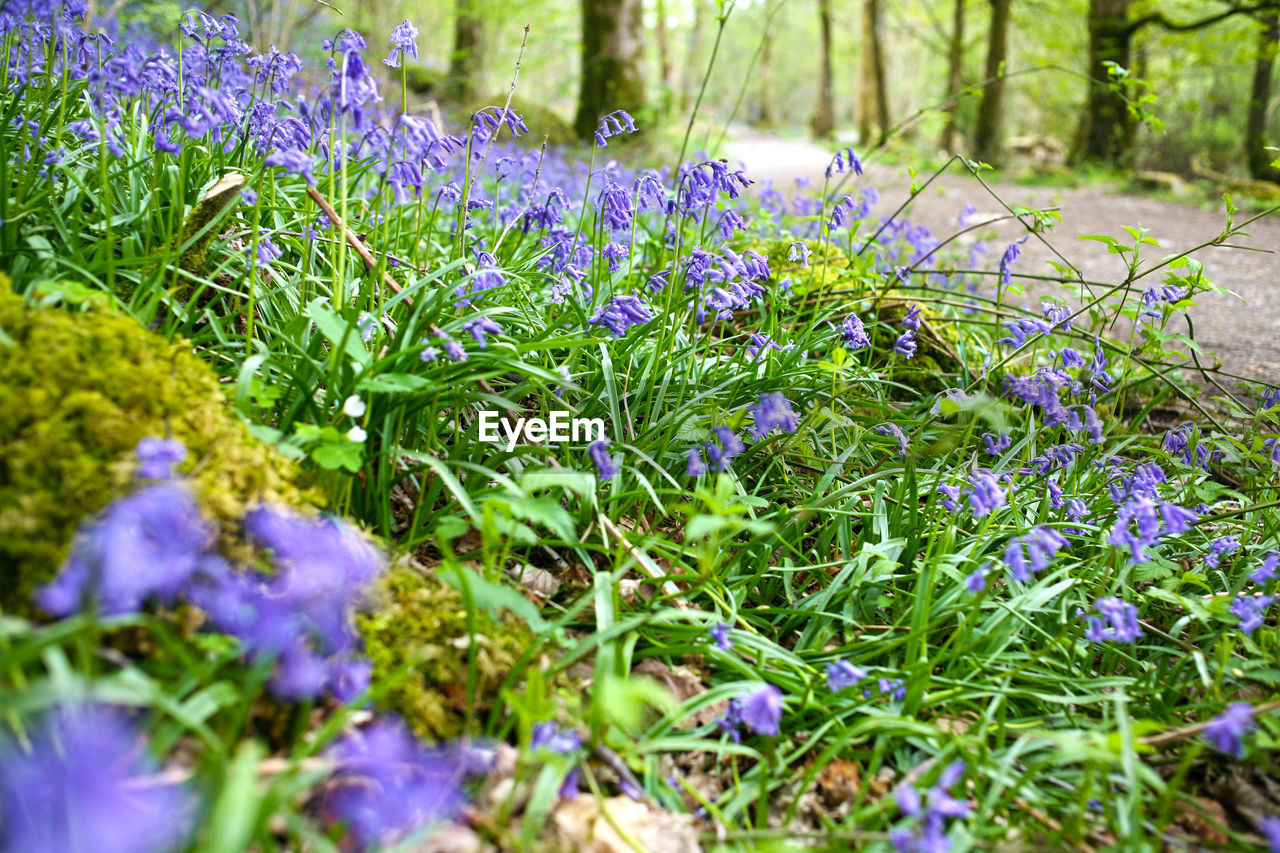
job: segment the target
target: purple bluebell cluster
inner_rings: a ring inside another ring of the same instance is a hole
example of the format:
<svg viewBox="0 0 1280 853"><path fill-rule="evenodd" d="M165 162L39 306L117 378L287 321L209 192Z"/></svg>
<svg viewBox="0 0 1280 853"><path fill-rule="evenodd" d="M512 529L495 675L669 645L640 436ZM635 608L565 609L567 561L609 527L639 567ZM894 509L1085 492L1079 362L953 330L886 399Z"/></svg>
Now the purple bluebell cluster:
<svg viewBox="0 0 1280 853"><path fill-rule="evenodd" d="M740 741L741 731L743 727L757 734L768 736L777 736L780 731L780 725L783 709L783 692L775 685L770 685L742 697L731 699L727 712L715 721L719 728L728 733L735 743Z"/></svg>
<svg viewBox="0 0 1280 853"><path fill-rule="evenodd" d="M615 135L636 133L637 128L633 119L626 111L619 109L606 115L602 118L594 135L597 147L602 148L607 147L607 140Z"/></svg>
<svg viewBox="0 0 1280 853"><path fill-rule="evenodd" d="M138 735L122 714L97 706L69 706L51 715L31 732L29 745L22 749L11 743L0 744L0 850L25 853L167 853L185 848L195 813L195 797L184 787L155 780L158 765L150 758Z"/></svg>
<svg viewBox="0 0 1280 853"><path fill-rule="evenodd" d="M845 346L851 350L858 350L872 345L861 319L854 313L850 313L843 322L840 331Z"/></svg>
<svg viewBox="0 0 1280 853"><path fill-rule="evenodd" d="M866 678L868 674L866 670L851 663L847 659L840 658L833 662L828 663L826 667L826 675L828 688L833 692L837 692L848 687L856 686Z"/></svg>
<svg viewBox="0 0 1280 853"><path fill-rule="evenodd" d="M727 623L720 622L708 629L716 647L723 651L728 651L732 649L734 645L732 640L729 635L730 627Z"/></svg>
<svg viewBox="0 0 1280 853"><path fill-rule="evenodd" d="M630 329L650 322L655 316L652 307L637 295L618 295L601 307L589 321L589 325L605 327L615 338L623 338Z"/></svg>
<svg viewBox="0 0 1280 853"><path fill-rule="evenodd" d="M728 470L736 456L745 451L745 446L732 429L726 426L717 426L712 429L716 442L704 442L701 446L689 449L686 475L692 477L700 476L708 472L723 472Z"/></svg>
<svg viewBox="0 0 1280 853"><path fill-rule="evenodd" d="M999 477L990 470L978 468L967 479L967 486L962 493L967 500L975 517L984 517L1007 503L1007 491L1002 487Z"/></svg>
<svg viewBox="0 0 1280 853"><path fill-rule="evenodd" d="M951 794L951 790L964 776L967 767L961 760L948 766L940 775L935 785L922 794L906 784L897 788L894 797L900 811L907 820L907 824L891 831L890 839L898 853L947 853L951 848L951 842L947 834L947 821L966 818L970 811L968 805Z"/></svg>
<svg viewBox="0 0 1280 853"><path fill-rule="evenodd" d="M754 422L750 432L755 440L762 440L775 432L788 433L795 433L799 423L799 414L795 412L790 403L781 392L772 392L760 395L756 403L749 408Z"/></svg>
<svg viewBox="0 0 1280 853"><path fill-rule="evenodd" d="M238 638L250 659L274 662L273 693L289 701L314 697L326 692L351 700L367 688L370 668L360 653L360 642L350 617L366 589L385 568L381 554L351 528L333 518L308 519L272 507L256 507L244 517L245 538L269 557L273 573L236 568L213 551L216 530L203 516L193 496L178 482L148 486L115 502L83 527L58 578L37 593L37 604L60 618L87 608L109 615L137 612L152 601L165 606L183 598L204 610L212 627ZM145 439L137 450L144 465L160 466L146 473L167 473L171 460L183 458L186 450L178 444Z"/></svg>
<svg viewBox="0 0 1280 853"><path fill-rule="evenodd" d="M326 757L335 767L317 806L323 819L339 827L361 851L398 843L431 826L456 815L465 802L462 787L470 763L446 750L423 747L397 718L382 718L362 729L344 735L327 750Z"/></svg>
<svg viewBox="0 0 1280 853"><path fill-rule="evenodd" d="M845 147L837 150L830 165L826 168L826 177L829 178L836 174L851 170L860 177L863 173L863 164L850 147Z"/></svg>
<svg viewBox="0 0 1280 853"><path fill-rule="evenodd" d="M582 746L580 737L577 731L563 727L553 721L543 721L534 724L531 731L531 749L545 749L553 753L561 755L568 755L578 752Z"/></svg>
<svg viewBox="0 0 1280 853"><path fill-rule="evenodd" d="M93 610L108 616L136 612L150 600L169 605L189 588L198 571L203 570L216 534L213 527L207 522L193 496L180 484L167 483L146 487L109 505L101 514L82 525L72 545L71 553L57 578L37 593L36 602L54 616L65 617L82 610Z"/></svg>
<svg viewBox="0 0 1280 853"><path fill-rule="evenodd" d="M609 453L608 447L612 443L607 439L601 439L590 444L588 448L588 457L597 470L597 474L599 482L605 482L611 479L621 471L620 456Z"/></svg>
<svg viewBox="0 0 1280 853"><path fill-rule="evenodd" d="M1096 643L1112 642L1125 643L1135 643L1143 633L1139 623L1137 607L1116 597L1108 596L1100 598L1095 602L1094 607L1098 614L1088 616L1085 637L1090 641Z"/></svg>
<svg viewBox="0 0 1280 853"><path fill-rule="evenodd" d="M1061 550L1067 547L1067 541L1059 531L1046 525L1038 525L1026 534L1011 540L1005 550L1004 561L1013 580L1021 582L1030 582L1036 574L1047 569L1052 559Z"/></svg>
<svg viewBox="0 0 1280 853"><path fill-rule="evenodd" d="M1244 758L1244 738L1256 725L1253 715L1253 706L1247 702L1237 702L1231 704L1221 713L1210 720L1203 732L1205 739L1220 751L1238 758Z"/></svg>
<svg viewBox="0 0 1280 853"><path fill-rule="evenodd" d="M1274 600L1273 596L1267 595L1257 595L1245 593L1233 600L1230 606L1230 611L1239 621L1239 627L1246 634L1251 634L1263 624L1266 612Z"/></svg>

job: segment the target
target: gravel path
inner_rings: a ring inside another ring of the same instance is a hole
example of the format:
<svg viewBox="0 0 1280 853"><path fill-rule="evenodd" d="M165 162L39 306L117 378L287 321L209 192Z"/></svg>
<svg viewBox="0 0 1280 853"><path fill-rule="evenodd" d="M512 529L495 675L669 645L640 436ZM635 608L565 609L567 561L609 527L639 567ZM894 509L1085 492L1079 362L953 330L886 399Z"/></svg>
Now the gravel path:
<svg viewBox="0 0 1280 853"><path fill-rule="evenodd" d="M1195 253L1211 279L1244 299L1209 293L1192 312L1196 340L1204 351L1221 357L1224 370L1271 384L1280 384L1280 215L1271 215L1248 226L1249 237L1236 238L1231 243L1255 250L1210 247ZM1089 280L1119 283L1125 275L1125 263L1099 242L1076 239L1081 234L1107 234L1129 240L1122 226L1144 226L1160 244L1143 253L1151 262L1187 250L1218 235L1225 225L1225 212L1153 198L1123 194L1106 187L1052 188L994 184L991 189L1010 206L1059 207L1063 220L1046 239ZM740 140L728 146L730 161L745 163L748 175L756 180L773 179L778 189L787 192L796 176L808 177L820 185L830 152L807 141L761 138ZM978 206L978 216L994 216L1006 211L971 175L947 173L916 198L903 215L914 222L927 225L939 237L955 232L957 217L966 201ZM881 193L881 201L873 210L875 215L887 216L909 195L910 177L898 167L872 167L854 186L875 186ZM1055 255L1034 236L1024 246L1016 271L1032 274L1054 274L1047 261ZM1015 221L993 225L1000 237L988 243L992 253L999 253L1007 242L1026 233ZM1179 316L1170 328L1186 333L1186 322ZM1249 217L1238 212L1237 222Z"/></svg>

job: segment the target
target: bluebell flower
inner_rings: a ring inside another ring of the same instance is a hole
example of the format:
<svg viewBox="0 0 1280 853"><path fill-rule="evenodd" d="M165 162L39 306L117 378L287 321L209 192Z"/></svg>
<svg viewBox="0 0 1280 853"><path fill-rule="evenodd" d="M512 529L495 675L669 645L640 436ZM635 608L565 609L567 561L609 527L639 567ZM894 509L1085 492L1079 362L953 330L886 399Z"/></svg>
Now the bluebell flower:
<svg viewBox="0 0 1280 853"><path fill-rule="evenodd" d="M607 180L603 185L599 198L599 206L602 218L606 225L615 232L630 228L634 220L634 212L630 195L627 189L616 182Z"/></svg>
<svg viewBox="0 0 1280 853"><path fill-rule="evenodd" d="M778 735L782 711L783 694L779 688L772 684L758 691L743 697L741 701L741 719L743 724L757 734L773 736Z"/></svg>
<svg viewBox="0 0 1280 853"><path fill-rule="evenodd" d="M1035 527L1025 535L1011 540L1007 546L1004 559L1013 580L1021 582L1030 582L1034 575L1048 568L1050 561L1061 550L1067 547L1066 539L1054 528L1042 525Z"/></svg>
<svg viewBox="0 0 1280 853"><path fill-rule="evenodd" d="M846 347L852 350L857 350L872 345L860 318L852 312L845 320L840 328L843 341Z"/></svg>
<svg viewBox="0 0 1280 853"><path fill-rule="evenodd" d="M543 721L533 725L532 730L531 749L545 749L553 753L564 755L575 753L581 749L581 740L577 731L562 727L553 721Z"/></svg>
<svg viewBox="0 0 1280 853"><path fill-rule="evenodd" d="M581 767L573 767L567 773L558 791L558 796L563 799L572 800L576 798L579 792L579 785L582 772Z"/></svg>
<svg viewBox="0 0 1280 853"><path fill-rule="evenodd" d="M912 304L908 311L902 320L902 325L907 328L918 331L921 326L921 319L922 308L917 304Z"/></svg>
<svg viewBox="0 0 1280 853"><path fill-rule="evenodd" d="M835 174L839 174L851 169L860 177L863 173L863 166L860 160L849 146L836 150L833 161L826 169L826 177L830 178Z"/></svg>
<svg viewBox="0 0 1280 853"><path fill-rule="evenodd" d="M607 139L620 134L628 134L636 132L637 128L633 119L626 111L620 109L603 116L595 133L595 140L599 148L607 147Z"/></svg>
<svg viewBox="0 0 1280 853"><path fill-rule="evenodd" d="M256 267L264 267L268 266L282 255L283 251L281 247L274 243L269 237L264 236L259 239L255 258L253 264Z"/></svg>
<svg viewBox="0 0 1280 853"><path fill-rule="evenodd" d="M73 542L71 553L57 578L37 593L35 602L54 616L65 617L87 605L107 615L137 612L150 597L169 604L181 594L195 574L214 539L214 528L205 520L192 494L177 485L153 485L113 502L99 516L83 525Z"/></svg>
<svg viewBox="0 0 1280 853"><path fill-rule="evenodd" d="M610 443L608 439L601 439L590 444L588 450L588 456L597 469L599 482L606 482L622 470L617 457L610 455L607 449Z"/></svg>
<svg viewBox="0 0 1280 853"><path fill-rule="evenodd" d="M0 843L6 851L26 853L169 853L185 847L195 810L194 797L184 788L155 781L156 765L139 746L138 734L119 716L99 707L78 707L63 710L32 730L29 750L20 750L9 742L0 747Z"/></svg>
<svg viewBox="0 0 1280 853"><path fill-rule="evenodd" d="M1280 386L1271 386L1264 389L1261 394L1262 406L1263 409L1271 409L1280 403Z"/></svg>
<svg viewBox="0 0 1280 853"><path fill-rule="evenodd" d="M455 756L423 747L399 720L382 719L361 730L345 735L326 751L326 757L333 763L334 771L321 796L319 810L325 820L341 824L361 850L392 845L419 831L456 815L466 801L461 784L465 781L466 769Z"/></svg>
<svg viewBox="0 0 1280 853"><path fill-rule="evenodd" d="M950 511L956 511L961 496L959 487L951 484L939 484L935 490L943 497L938 501L943 507Z"/></svg>
<svg viewBox="0 0 1280 853"><path fill-rule="evenodd" d="M316 182L311 171L314 164L314 156L307 151L296 149L285 149L274 152L266 157L265 164L269 166L279 168L289 174L303 177L308 185L314 186Z"/></svg>
<svg viewBox="0 0 1280 853"><path fill-rule="evenodd" d="M1131 643L1135 642L1143 633L1138 620L1137 607L1118 598L1109 596L1098 599L1093 606L1100 616L1087 616L1086 638L1095 643L1112 642Z"/></svg>
<svg viewBox="0 0 1280 853"><path fill-rule="evenodd" d="M966 577L965 585L968 591L972 593L977 593L982 591L986 586L986 572L984 567L980 566Z"/></svg>
<svg viewBox="0 0 1280 853"><path fill-rule="evenodd" d="M969 808L966 803L953 797L949 791L963 778L966 767L962 761L956 761L943 771L936 784L922 795L914 789L904 784L895 791L895 801L899 809L908 820L908 824L890 831L890 839L898 853L947 853L952 847L946 832L946 821L953 819L961 819L968 816Z"/></svg>
<svg viewBox="0 0 1280 853"><path fill-rule="evenodd" d="M968 488L964 490L964 495L967 499L975 517L983 517L1002 506L1006 504L1006 493L993 473L985 469L976 469L967 480Z"/></svg>
<svg viewBox="0 0 1280 853"><path fill-rule="evenodd" d="M707 630L714 641L716 647L721 650L728 651L732 649L734 644L729 636L730 626L725 623L721 622Z"/></svg>
<svg viewBox="0 0 1280 853"><path fill-rule="evenodd" d="M1272 551L1266 555L1255 571L1250 575L1250 579L1256 584L1260 585L1264 585L1276 576L1277 570L1277 564L1280 563L1280 552Z"/></svg>
<svg viewBox="0 0 1280 853"><path fill-rule="evenodd" d="M896 423L890 422L875 426L874 430L879 433L894 438L898 443L898 450L899 454L905 456L908 450L908 440L906 435Z"/></svg>
<svg viewBox="0 0 1280 853"><path fill-rule="evenodd" d="M749 408L753 418L752 436L757 440L762 440L777 430L784 433L795 433L799 423L799 414L795 412L786 397L779 391L759 395L758 402Z"/></svg>
<svg viewBox="0 0 1280 853"><path fill-rule="evenodd" d="M148 437L141 440L135 449L135 455L138 461L137 476L144 479L159 480L170 480L173 475L172 468L185 460L187 455L186 449L182 442L175 439L164 439Z"/></svg>
<svg viewBox="0 0 1280 853"><path fill-rule="evenodd" d="M1221 714L1212 718L1203 731L1205 739L1217 749L1238 759L1244 757L1244 738L1256 725L1253 716L1252 704L1246 702L1231 703Z"/></svg>
<svg viewBox="0 0 1280 853"><path fill-rule="evenodd" d="M802 268L808 267L811 250L807 243L803 241L796 241L790 244L788 255L788 260L794 261L798 261Z"/></svg>
<svg viewBox="0 0 1280 853"><path fill-rule="evenodd" d="M409 20L405 19L393 29L389 39L392 44L392 48L387 58L382 61L390 67L400 67L403 55L418 59L418 50L416 42L418 30Z"/></svg>
<svg viewBox="0 0 1280 853"><path fill-rule="evenodd" d="M1012 441L1011 437L1005 434L998 435L991 433L984 433L982 437L986 447L986 453L989 455L998 456L1011 446Z"/></svg>
<svg viewBox="0 0 1280 853"><path fill-rule="evenodd" d="M688 452L687 459L686 476L694 478L701 476L706 473L708 469L703 460L702 453L700 448L691 448Z"/></svg>
<svg viewBox="0 0 1280 853"><path fill-rule="evenodd" d="M618 295L599 308L589 321L589 325L602 326L617 338L623 338L631 328L642 325L654 319L654 313L652 307L639 297L634 295Z"/></svg>
<svg viewBox="0 0 1280 853"><path fill-rule="evenodd" d="M1250 634L1263 624L1266 610L1274 600L1273 596L1265 595L1259 595L1243 594L1231 603L1229 611L1239 619L1239 626L1246 634Z"/></svg>
<svg viewBox="0 0 1280 853"><path fill-rule="evenodd" d="M721 472L727 471L735 457L745 451L745 445L728 426L717 426L712 428L718 444L707 442L704 446L710 470Z"/></svg>
<svg viewBox="0 0 1280 853"><path fill-rule="evenodd" d="M1263 818L1260 824L1260 828L1266 837L1270 853L1280 853L1280 817L1271 816Z"/></svg>
<svg viewBox="0 0 1280 853"><path fill-rule="evenodd" d="M894 348L896 352L908 358L913 357L917 349L917 344L914 330L907 328L895 341Z"/></svg>
<svg viewBox="0 0 1280 853"><path fill-rule="evenodd" d="M1221 557L1237 550L1241 547L1239 541L1229 535L1217 539L1210 543L1209 551L1204 558L1205 564L1212 568L1219 568Z"/></svg>
<svg viewBox="0 0 1280 853"><path fill-rule="evenodd" d="M851 663L843 658L827 664L826 668L828 688L833 692L857 685L868 676L866 670Z"/></svg>
<svg viewBox="0 0 1280 853"><path fill-rule="evenodd" d="M491 319L483 316L463 324L463 329L473 337L479 347L483 350L487 345L486 334L500 334L502 330L501 326Z"/></svg>
<svg viewBox="0 0 1280 853"><path fill-rule="evenodd" d="M1003 252L999 266L1000 277L1002 286L1007 287L1011 284L1011 268L1017 261L1021 251L1021 247L1028 239L1029 235L1021 238L1008 245Z"/></svg>

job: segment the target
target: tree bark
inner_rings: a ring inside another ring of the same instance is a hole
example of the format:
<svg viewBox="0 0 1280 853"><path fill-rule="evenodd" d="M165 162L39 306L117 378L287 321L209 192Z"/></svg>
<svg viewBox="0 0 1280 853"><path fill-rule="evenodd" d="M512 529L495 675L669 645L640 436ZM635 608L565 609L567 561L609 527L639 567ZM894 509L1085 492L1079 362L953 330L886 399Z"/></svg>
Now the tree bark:
<svg viewBox="0 0 1280 853"><path fill-rule="evenodd" d="M1111 80L1108 63L1114 63L1126 69L1130 68L1132 35L1135 30L1129 20L1130 0L1090 0L1087 26L1089 49L1088 74L1091 79L1072 158L1075 163L1090 161L1119 165L1126 158L1133 135L1132 121L1122 94L1111 89L1106 83Z"/></svg>
<svg viewBox="0 0 1280 853"><path fill-rule="evenodd" d="M656 0L656 36L661 86L661 105L664 112L670 107L672 94L674 85L669 33L667 28L665 0Z"/></svg>
<svg viewBox="0 0 1280 853"><path fill-rule="evenodd" d="M1258 34L1257 47L1245 139L1246 156L1251 177L1280 183L1280 168L1272 165L1279 155L1274 151L1266 151L1266 120L1272 92L1272 71L1280 46L1280 17L1274 11L1260 16L1261 27Z"/></svg>
<svg viewBox="0 0 1280 853"><path fill-rule="evenodd" d="M859 119L859 137L864 145L869 144L873 136L883 140L889 129L889 120L883 54L880 35L880 0L864 0L862 17L863 33Z"/></svg>
<svg viewBox="0 0 1280 853"><path fill-rule="evenodd" d="M1005 82L1003 78L1005 61L1007 57L1007 42L1011 0L991 0L991 20L985 73L989 83L985 88L980 102L974 134L974 156L978 159L995 165L1001 158L1003 139L1001 129Z"/></svg>
<svg viewBox="0 0 1280 853"><path fill-rule="evenodd" d="M602 115L621 109L635 115L645 104L644 80L642 72L643 42L642 0L582 0L582 58L581 81L575 129L580 138L592 139Z"/></svg>
<svg viewBox="0 0 1280 853"><path fill-rule="evenodd" d="M454 44L450 60L448 92L451 98L460 103L469 105L479 97L479 75L482 59L483 29L478 0L455 0Z"/></svg>
<svg viewBox="0 0 1280 853"><path fill-rule="evenodd" d="M829 139L834 131L834 106L831 55L831 13L830 0L818 0L820 32L820 80L818 101L810 123L812 135L817 139Z"/></svg>
<svg viewBox="0 0 1280 853"><path fill-rule="evenodd" d="M765 20L766 24L762 39L758 77L759 81L757 119L758 126L768 127L773 125L776 119L772 101L772 70L773 36L772 31L768 24L770 17L770 5L766 3L765 12Z"/></svg>
<svg viewBox="0 0 1280 853"><path fill-rule="evenodd" d="M951 153L955 144L957 105L959 94L963 87L963 47L965 15L964 0L955 0L953 12L953 25L949 41L948 58L948 91L950 99L944 108L946 114L944 126L939 141L939 146L944 152Z"/></svg>
<svg viewBox="0 0 1280 853"><path fill-rule="evenodd" d="M692 103L695 89L698 84L697 67L697 55L700 48L705 27L707 0L694 0L694 21L689 33L686 54L680 86L679 106L682 111L689 109Z"/></svg>

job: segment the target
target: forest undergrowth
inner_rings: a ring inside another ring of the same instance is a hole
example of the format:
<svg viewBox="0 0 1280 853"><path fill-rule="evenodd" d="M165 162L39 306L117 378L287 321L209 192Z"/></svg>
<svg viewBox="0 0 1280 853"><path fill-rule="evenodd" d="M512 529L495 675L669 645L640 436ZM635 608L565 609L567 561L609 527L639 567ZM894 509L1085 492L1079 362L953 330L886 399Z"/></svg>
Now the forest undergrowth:
<svg viewBox="0 0 1280 853"><path fill-rule="evenodd" d="M372 62L402 70L420 36L409 21L371 41L347 29L325 44L327 68L305 68L294 53L251 51L231 18L189 13L178 45L81 30L74 6L34 1L4 6L0 132L0 263L25 316L72 316L85 328L121 313L203 359L252 436L296 462L328 513L256 501L216 516L191 487L206 463L169 428L112 463L127 484L87 514L62 563L14 562L7 571L40 591L0 621L0 837L5 851L558 849L657 850L1280 849L1280 778L1275 775L1280 647L1272 605L1280 550L1280 390L1235 382L1167 325L1206 292L1223 290L1191 252L1162 257L1156 233L1094 235L1128 265L1123 281L1086 281L1063 259L1051 275L1062 295L1026 306L1020 247L1052 236L1056 211L1005 208L1026 233L1010 245L988 245L967 204L939 235L878 203L872 161L835 151L823 186L760 187L735 165L701 154L668 166L628 163L629 115L605 115L592 150L552 150L514 111L495 103L453 136L380 94ZM556 414L604 424L605 437L557 438L539 425ZM1200 247L1228 245L1250 225L1227 203L1223 229ZM0 350L15 361L42 339L0 327ZM37 397L65 416L82 398L54 385ZM41 433L41 411L29 411L6 457ZM27 530L22 501L0 510L5 532ZM482 413L498 412L502 442L481 441ZM957 157L943 168L972 173L981 192L983 165Z"/></svg>

